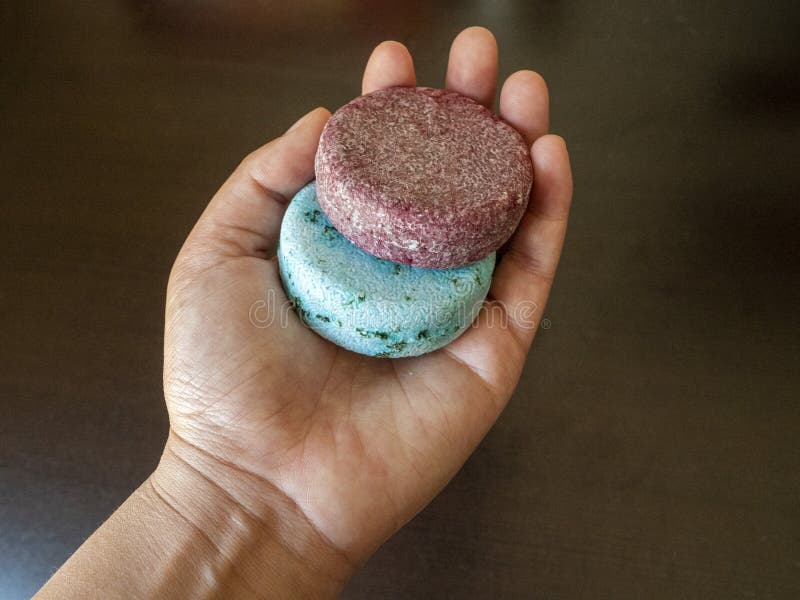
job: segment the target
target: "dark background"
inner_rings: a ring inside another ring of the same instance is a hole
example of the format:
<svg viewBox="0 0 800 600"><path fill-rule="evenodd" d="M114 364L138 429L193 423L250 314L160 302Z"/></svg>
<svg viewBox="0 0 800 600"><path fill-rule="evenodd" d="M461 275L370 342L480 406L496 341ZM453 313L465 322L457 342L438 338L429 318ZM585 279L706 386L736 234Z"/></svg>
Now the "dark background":
<svg viewBox="0 0 800 600"><path fill-rule="evenodd" d="M161 388L163 304L168 271L180 244L212 193L245 153L282 132L301 114L319 104L334 109L358 94L362 68L373 46L388 37L405 42L415 56L420 84L441 86L450 41L465 25L480 24L493 28L500 44L501 76L527 66L543 73L551 88L553 130L569 141L576 182L574 209L560 273L546 314L551 326L539 333L518 391L504 415L450 486L425 511L382 548L349 586L345 598L800 598L800 265L799 237L800 9L797 2L497 0L455 2L238 0L201 3L175 0L162 2L11 2L0 11L0 598L27 598L147 475L155 465L168 429Z"/></svg>

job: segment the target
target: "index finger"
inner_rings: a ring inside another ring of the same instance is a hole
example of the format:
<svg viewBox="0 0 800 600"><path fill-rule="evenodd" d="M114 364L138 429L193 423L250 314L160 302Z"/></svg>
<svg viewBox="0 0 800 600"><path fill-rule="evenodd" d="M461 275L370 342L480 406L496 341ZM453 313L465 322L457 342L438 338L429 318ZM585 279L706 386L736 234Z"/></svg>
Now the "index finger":
<svg viewBox="0 0 800 600"><path fill-rule="evenodd" d="M385 41L378 45L373 51L366 65L362 81L362 95L381 89L398 86L412 87L416 85L416 80L413 60L407 48L401 43L394 41Z"/></svg>

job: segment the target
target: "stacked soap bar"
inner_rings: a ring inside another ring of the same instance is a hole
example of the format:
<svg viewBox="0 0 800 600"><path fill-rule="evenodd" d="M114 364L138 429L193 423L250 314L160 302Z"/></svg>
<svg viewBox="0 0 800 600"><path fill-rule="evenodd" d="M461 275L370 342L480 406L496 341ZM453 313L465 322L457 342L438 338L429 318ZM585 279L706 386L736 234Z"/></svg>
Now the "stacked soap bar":
<svg viewBox="0 0 800 600"><path fill-rule="evenodd" d="M456 93L428 88L390 88L359 97L335 112L323 130L316 158L316 179L297 194L288 207L282 225L278 255L283 284L300 317L316 332L344 348L368 355L392 357L413 356L438 349L459 336L474 320L489 289L497 249L512 235L526 207L532 180L532 167L526 143L515 130L478 103Z"/></svg>

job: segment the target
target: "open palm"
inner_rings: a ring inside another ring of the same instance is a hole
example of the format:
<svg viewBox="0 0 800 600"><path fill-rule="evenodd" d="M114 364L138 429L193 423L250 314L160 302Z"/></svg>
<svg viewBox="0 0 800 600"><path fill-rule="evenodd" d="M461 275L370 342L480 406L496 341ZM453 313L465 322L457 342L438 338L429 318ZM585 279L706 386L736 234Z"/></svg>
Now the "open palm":
<svg viewBox="0 0 800 600"><path fill-rule="evenodd" d="M519 130L532 146L534 186L528 210L495 271L487 311L483 311L476 326L445 348L422 357L390 360L361 356L335 346L307 329L293 313L277 315L285 303L274 252L286 201L313 177L313 161L321 131L329 114L324 108L310 112L287 133L248 156L218 192L190 234L175 263L169 282L166 322L164 384L174 442L247 473L291 500L322 536L355 563L364 559L386 538L431 500L463 463L504 408L516 384L550 288L562 246L571 195L571 177L563 140L547 134L548 94L540 75L522 70L507 78L500 97L500 115ZM483 28L468 28L455 39L451 51L445 86L491 107L496 85L497 50L493 36ZM386 41L375 49L364 72L363 93L395 85L415 85L414 67L408 51L398 43ZM269 326L253 318L253 306L276 316Z"/></svg>

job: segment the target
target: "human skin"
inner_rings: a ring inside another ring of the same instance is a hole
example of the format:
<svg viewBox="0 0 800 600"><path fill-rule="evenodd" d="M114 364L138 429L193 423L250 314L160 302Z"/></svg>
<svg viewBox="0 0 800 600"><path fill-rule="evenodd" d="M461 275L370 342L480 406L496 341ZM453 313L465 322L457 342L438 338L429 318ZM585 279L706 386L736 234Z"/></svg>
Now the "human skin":
<svg viewBox="0 0 800 600"><path fill-rule="evenodd" d="M253 325L249 308L267 296L280 306L284 299L274 252L287 199L311 179L318 138L330 112L321 108L311 111L282 136L249 155L217 192L189 235L174 264L167 289L164 368L164 389L171 428L161 461L151 476L78 550L40 591L36 598L323 598L336 596L352 574L386 539L423 508L450 480L503 411L517 383L552 284L565 234L573 186L564 140L548 134L548 96L543 78L531 71L519 71L504 81L498 113L522 134L530 145L536 180L525 216L496 268L488 302L475 327L443 349L421 357L391 360L366 357L338 348L308 330L293 313L267 327ZM491 32L474 26L458 35L451 48L445 86L491 107L496 85L497 47ZM390 86L416 84L411 56L399 42L384 42L372 53L363 76L362 93Z"/></svg>

